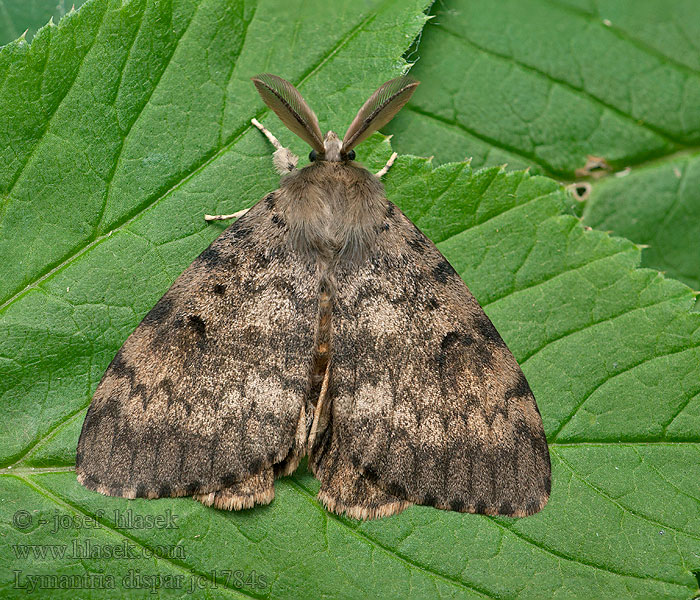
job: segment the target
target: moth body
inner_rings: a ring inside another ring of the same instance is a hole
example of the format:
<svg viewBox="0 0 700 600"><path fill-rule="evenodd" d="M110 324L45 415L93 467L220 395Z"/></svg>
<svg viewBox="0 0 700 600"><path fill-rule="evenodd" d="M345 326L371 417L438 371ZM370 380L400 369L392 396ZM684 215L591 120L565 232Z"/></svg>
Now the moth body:
<svg viewBox="0 0 700 600"><path fill-rule="evenodd" d="M332 162L336 162L347 161L348 157L343 153L342 142L335 132L329 131L324 138L323 144L324 148L324 153L318 157L321 160Z"/></svg>
<svg viewBox="0 0 700 600"><path fill-rule="evenodd" d="M223 509L241 509L273 501L274 479L292 473L307 454L309 467L321 482L319 498L329 510L361 519L388 516L416 503L453 511L522 517L538 512L547 502L550 491L550 460L540 414L528 382L507 346L463 281L433 243L387 198L381 180L355 161L354 147L389 121L407 101L418 83L405 77L386 82L363 105L342 140L332 131L322 136L316 116L292 84L267 73L253 79L264 101L291 130L311 145L311 164L297 170L297 158L257 121L253 121L276 147L273 164L284 174L279 185L228 228L185 270L124 343L99 383L83 426L76 458L77 479L88 488L113 496L154 498L191 495L204 504Z"/></svg>

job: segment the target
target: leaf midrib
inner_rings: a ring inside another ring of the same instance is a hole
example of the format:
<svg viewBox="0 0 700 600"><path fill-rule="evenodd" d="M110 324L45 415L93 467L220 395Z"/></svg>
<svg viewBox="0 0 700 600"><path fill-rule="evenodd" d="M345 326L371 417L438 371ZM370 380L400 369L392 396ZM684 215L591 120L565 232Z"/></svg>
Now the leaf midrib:
<svg viewBox="0 0 700 600"><path fill-rule="evenodd" d="M700 70L694 68L677 60L673 56L665 54L647 43L635 37L611 23L610 25L603 25L601 21L596 20L593 14L570 4L563 4L554 0L540 0L563 11L580 16L591 23L596 25L605 27L606 31L609 31L623 41L633 45L647 54L656 58L663 62L671 63L676 68L694 76L700 75ZM594 2L593 6L597 6Z"/></svg>

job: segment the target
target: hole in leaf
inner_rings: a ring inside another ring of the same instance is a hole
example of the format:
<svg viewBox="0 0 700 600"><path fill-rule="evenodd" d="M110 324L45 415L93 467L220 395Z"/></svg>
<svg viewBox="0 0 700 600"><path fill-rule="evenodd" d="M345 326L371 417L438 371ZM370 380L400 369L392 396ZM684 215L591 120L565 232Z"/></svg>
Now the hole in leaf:
<svg viewBox="0 0 700 600"><path fill-rule="evenodd" d="M577 201L582 202L586 200L589 196L592 190L591 184L587 182L577 182L568 186L567 190L568 189L573 196Z"/></svg>
<svg viewBox="0 0 700 600"><path fill-rule="evenodd" d="M585 165L575 171L575 175L580 178L587 177L599 178L611 171L611 167L605 158L599 156L587 155L587 159Z"/></svg>

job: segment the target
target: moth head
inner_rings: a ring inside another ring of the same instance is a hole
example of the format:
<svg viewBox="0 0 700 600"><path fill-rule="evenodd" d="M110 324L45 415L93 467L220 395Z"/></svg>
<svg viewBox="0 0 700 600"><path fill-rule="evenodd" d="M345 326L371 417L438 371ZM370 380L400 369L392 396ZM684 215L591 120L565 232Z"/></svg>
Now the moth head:
<svg viewBox="0 0 700 600"><path fill-rule="evenodd" d="M323 160L332 162L351 161L356 158L353 148L389 122L408 101L419 83L410 77L404 76L388 81L375 91L360 109L341 141L335 132L329 131L324 138L321 133L317 117L294 86L286 80L271 74L260 74L252 79L263 100L278 116L287 127L312 147L309 157L311 161Z"/></svg>
<svg viewBox="0 0 700 600"><path fill-rule="evenodd" d="M342 160L341 154L342 142L336 133L332 131L328 131L324 139L324 153L323 160L335 162L338 162Z"/></svg>
<svg viewBox="0 0 700 600"><path fill-rule="evenodd" d="M309 153L309 161L314 162L320 160L334 162L346 162L355 160L356 156L355 151L351 150L346 153L342 153L342 142L336 133L329 130L324 139L324 151L321 155L314 150Z"/></svg>

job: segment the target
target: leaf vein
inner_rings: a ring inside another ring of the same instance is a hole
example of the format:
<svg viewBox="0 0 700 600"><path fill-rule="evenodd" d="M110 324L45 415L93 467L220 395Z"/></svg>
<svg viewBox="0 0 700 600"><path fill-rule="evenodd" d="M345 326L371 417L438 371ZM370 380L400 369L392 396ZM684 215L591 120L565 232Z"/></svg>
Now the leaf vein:
<svg viewBox="0 0 700 600"><path fill-rule="evenodd" d="M530 284L521 288L514 288L501 296L482 304L482 309L490 306L513 295L541 286L558 278L585 268L597 262L612 258L630 251L630 248L623 248L623 249L608 255L602 256L583 264L578 265L570 269L558 272L546 278Z"/></svg>
<svg viewBox="0 0 700 600"><path fill-rule="evenodd" d="M475 138L490 145L501 149L509 153L536 164L541 168L543 172L551 176L555 173L554 169L539 158L532 152L528 152L522 149L503 142L503 140L499 140L470 128L455 119L451 119L438 115L409 103L405 106L403 110L408 110L422 116L456 128L465 134Z"/></svg>
<svg viewBox="0 0 700 600"><path fill-rule="evenodd" d="M584 476L578 473L576 469L565 459L560 454L555 451L556 455L562 462L572 473L576 478L606 500L615 505L623 511L651 524L671 530L679 534L684 535L692 539L700 540L700 536L682 530L662 522L653 519L633 509L622 504L610 496L597 486L592 483ZM667 583L673 583L668 580Z"/></svg>
<svg viewBox="0 0 700 600"><path fill-rule="evenodd" d="M498 58L544 78L551 84L555 84L567 89L575 94L587 99L602 109L606 109L627 121L631 121L634 125L653 133L668 143L686 147L688 143L676 138L670 133L656 126L643 121L639 117L629 114L620 108L606 101L583 88L575 85L563 79L558 78L534 66L521 61L512 56L506 55L489 48L479 45L472 40L459 33L452 31L443 25L435 25L442 31L460 40L466 45L470 46L484 54Z"/></svg>
<svg viewBox="0 0 700 600"><path fill-rule="evenodd" d="M490 521L516 537L531 545L545 553L570 562L615 575L625 577L647 581L653 581L673 585L682 586L682 584L672 581L644 575L640 575L608 568L579 558L576 558L560 551L545 547L512 527L504 524L493 517L485 517Z"/></svg>
<svg viewBox="0 0 700 600"><path fill-rule="evenodd" d="M351 526L334 513L327 512L324 507L320 504L314 495L301 484L293 478L289 478L284 480L292 484L292 488L296 489L312 503L328 514L331 518L358 537L381 549L387 554L401 561L408 565L409 569L414 568L425 572L434 577L437 577L453 585L455 585L489 598L497 598L488 592L475 586L433 570L423 565L404 556L397 551L384 545L377 540L356 528Z"/></svg>
<svg viewBox="0 0 700 600"><path fill-rule="evenodd" d="M694 76L700 75L700 70L694 68L677 60L673 56L665 54L647 43L631 35L627 32L612 24L604 26L606 30L610 32L621 40L633 45L645 53L658 59L663 63L670 63L676 68ZM602 26L602 16L598 15L600 20L596 20L594 15L576 7L551 0L543 0L548 4L571 14L575 14L598 26ZM684 32L680 27L679 31Z"/></svg>
<svg viewBox="0 0 700 600"><path fill-rule="evenodd" d="M590 322L579 328L567 331L549 340L520 359L520 364L523 364L552 344L586 330L614 320L632 313L638 310L643 310L661 305L662 304L676 300L684 299L687 295L683 295L675 296L641 306L628 306L621 312L606 317L597 321Z"/></svg>
<svg viewBox="0 0 700 600"><path fill-rule="evenodd" d="M688 493L681 489L664 476L662 472L657 469L654 465L646 460L643 455L639 452L635 446L631 446L634 453L639 457L640 461L644 464L657 475L660 479L666 483L680 494L700 504L700 498Z"/></svg>
<svg viewBox="0 0 700 600"><path fill-rule="evenodd" d="M32 149L28 154L23 164L17 170L16 174L10 182L5 197L9 198L22 174L41 145L44 138L49 129L54 118L79 77L82 69L88 56L92 50L97 40L108 11L105 9L101 16L99 24L95 32L94 37L75 70L75 75L66 88L64 93L55 105L53 110L48 117L46 124L42 130ZM47 48L46 53L50 52L50 48Z"/></svg>
<svg viewBox="0 0 700 600"><path fill-rule="evenodd" d="M150 92L143 100L142 106L138 112L133 118L126 131L121 134L121 143L117 154L113 160L113 165L107 177L107 184L103 198L103 203L93 232L92 241L97 237L102 226L103 219L105 214L115 174L120 165L124 148L134 126L138 121L148 103L158 87L163 76L170 66L173 57L182 39L195 19L201 3L199 3L186 26L183 29L180 36L176 41L170 54L167 58L157 79L153 84ZM116 86L115 103L117 98L124 72L128 66L133 48L137 41L146 17L145 16L145 9L141 19L138 30L135 35L129 50L127 57L119 74L119 80Z"/></svg>
<svg viewBox="0 0 700 600"><path fill-rule="evenodd" d="M556 442L558 436L566 425L570 422L590 397L599 389L608 382L649 362L659 359L664 358L685 352L689 352L700 347L700 343L692 346L682 348L645 358L625 368L610 376L605 378L588 393L583 398L575 407L573 411L564 419L560 425L549 437Z"/></svg>

